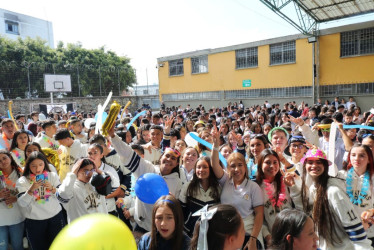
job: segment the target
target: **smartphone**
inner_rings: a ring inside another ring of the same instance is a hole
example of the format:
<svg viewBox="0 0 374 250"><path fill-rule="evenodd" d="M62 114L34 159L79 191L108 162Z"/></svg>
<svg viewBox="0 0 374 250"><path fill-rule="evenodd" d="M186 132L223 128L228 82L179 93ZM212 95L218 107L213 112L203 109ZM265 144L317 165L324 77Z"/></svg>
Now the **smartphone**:
<svg viewBox="0 0 374 250"><path fill-rule="evenodd" d="M38 182L40 179L43 183L45 179L44 177L44 174L41 174L36 176L36 181Z"/></svg>

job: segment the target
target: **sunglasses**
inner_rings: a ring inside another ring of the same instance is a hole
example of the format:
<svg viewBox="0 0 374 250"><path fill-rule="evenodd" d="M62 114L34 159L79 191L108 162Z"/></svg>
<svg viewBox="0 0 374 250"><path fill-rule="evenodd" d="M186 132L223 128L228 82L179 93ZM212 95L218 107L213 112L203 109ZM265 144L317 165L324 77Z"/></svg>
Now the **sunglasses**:
<svg viewBox="0 0 374 250"><path fill-rule="evenodd" d="M90 170L85 170L84 172L86 176L89 176L89 174L95 172L95 169L94 168Z"/></svg>
<svg viewBox="0 0 374 250"><path fill-rule="evenodd" d="M305 146L303 144L297 145L299 144L291 144L291 147L294 149L301 149Z"/></svg>

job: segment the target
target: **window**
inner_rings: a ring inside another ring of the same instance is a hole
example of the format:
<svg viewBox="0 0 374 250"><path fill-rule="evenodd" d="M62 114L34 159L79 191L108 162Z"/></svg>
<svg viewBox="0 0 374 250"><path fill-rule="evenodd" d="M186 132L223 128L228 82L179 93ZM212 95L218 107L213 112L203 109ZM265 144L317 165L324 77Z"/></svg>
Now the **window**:
<svg viewBox="0 0 374 250"><path fill-rule="evenodd" d="M208 56L206 55L204 56L202 56L191 58L192 70L192 74L205 73L209 72L208 71Z"/></svg>
<svg viewBox="0 0 374 250"><path fill-rule="evenodd" d="M374 82L370 82L368 83L348 84L328 85L324 85L320 86L321 88L321 95L324 96L337 96L341 95L345 96L358 95L362 94L367 95L373 95L374 93Z"/></svg>
<svg viewBox="0 0 374 250"><path fill-rule="evenodd" d="M179 60L175 60L169 61L169 76L175 76L182 75L184 74L183 63L183 59L177 59Z"/></svg>
<svg viewBox="0 0 374 250"><path fill-rule="evenodd" d="M17 34L17 35L19 34L18 23L16 22L9 21L5 21L5 27L6 33Z"/></svg>
<svg viewBox="0 0 374 250"><path fill-rule="evenodd" d="M341 35L341 57L347 56L360 55L369 54L374 53L374 27L370 28L353 31L346 32L342 32Z"/></svg>
<svg viewBox="0 0 374 250"><path fill-rule="evenodd" d="M288 97L299 97L303 96L310 97L312 94L312 87L310 86L302 86L298 87L274 88L260 89L236 90L232 90L224 91L224 98L227 99L245 99L265 97L281 97L279 98Z"/></svg>
<svg viewBox="0 0 374 250"><path fill-rule="evenodd" d="M218 91L211 91L209 92L196 92L188 93L168 94L164 94L162 95L162 99L165 101L172 101L191 100L220 100L220 92Z"/></svg>
<svg viewBox="0 0 374 250"><path fill-rule="evenodd" d="M148 90L143 90L143 95L148 95Z"/></svg>
<svg viewBox="0 0 374 250"><path fill-rule="evenodd" d="M236 50L236 69L239 69L253 67L257 67L258 65L258 47L254 47L252 48L248 48L244 49Z"/></svg>
<svg viewBox="0 0 374 250"><path fill-rule="evenodd" d="M295 41L288 41L290 42L286 42L275 44L270 45L270 65L280 64L293 63L296 61L296 54Z"/></svg>

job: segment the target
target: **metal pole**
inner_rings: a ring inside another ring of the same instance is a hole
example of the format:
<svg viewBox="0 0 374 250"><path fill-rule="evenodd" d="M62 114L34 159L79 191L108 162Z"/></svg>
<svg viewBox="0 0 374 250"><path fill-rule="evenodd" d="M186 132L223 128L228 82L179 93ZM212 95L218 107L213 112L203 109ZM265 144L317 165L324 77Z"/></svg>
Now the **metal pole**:
<svg viewBox="0 0 374 250"><path fill-rule="evenodd" d="M320 67L319 62L319 36L317 36L317 40L316 55L316 93L317 97L316 95L317 100L320 99L320 83L319 78L320 80L319 75L319 65Z"/></svg>
<svg viewBox="0 0 374 250"><path fill-rule="evenodd" d="M29 93L28 94L28 99L31 99L31 87L30 78L29 71L30 65L28 65L27 70L28 84Z"/></svg>
<svg viewBox="0 0 374 250"><path fill-rule="evenodd" d="M317 100L316 99L316 88L315 84L316 74L315 55L315 43L312 43L312 67L313 73L312 90L312 98L313 104L315 104Z"/></svg>
<svg viewBox="0 0 374 250"><path fill-rule="evenodd" d="M147 95L149 95L148 81L148 72L146 67L146 72L147 86Z"/></svg>
<svg viewBox="0 0 374 250"><path fill-rule="evenodd" d="M52 106L53 104L53 92L51 92L50 95L51 101ZM52 63L53 74L55 74L55 69L53 64Z"/></svg>
<svg viewBox="0 0 374 250"><path fill-rule="evenodd" d="M118 67L118 86L119 92L119 96L121 96L120 85L120 70Z"/></svg>
<svg viewBox="0 0 374 250"><path fill-rule="evenodd" d="M81 89L80 82L79 67L79 63L77 66L77 79L78 83L79 97L81 96Z"/></svg>
<svg viewBox="0 0 374 250"><path fill-rule="evenodd" d="M99 82L100 92L100 96L102 96L101 80L101 67L99 64Z"/></svg>

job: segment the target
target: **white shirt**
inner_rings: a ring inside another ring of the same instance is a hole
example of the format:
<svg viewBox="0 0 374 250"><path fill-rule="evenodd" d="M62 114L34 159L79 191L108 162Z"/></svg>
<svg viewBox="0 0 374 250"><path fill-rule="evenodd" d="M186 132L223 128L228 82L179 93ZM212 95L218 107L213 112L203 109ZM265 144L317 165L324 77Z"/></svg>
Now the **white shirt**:
<svg viewBox="0 0 374 250"><path fill-rule="evenodd" d="M221 204L229 204L235 207L243 219L245 232L251 234L253 228L254 222L254 208L260 206L264 205L264 201L262 192L258 184L246 178L239 186L235 187L233 180L229 178L227 173L224 173L223 177L218 181L222 188L221 199ZM262 233L261 230L257 238L262 244Z"/></svg>
<svg viewBox="0 0 374 250"><path fill-rule="evenodd" d="M51 218L58 214L61 210L61 207L56 197L56 195L51 192L49 197L46 196L47 192L44 186L40 186L32 196L27 193L32 184L29 179L22 175L17 181L16 187L20 193L18 199L18 203L24 216L27 218L35 220L43 220ZM52 172L48 172L48 180L52 185L53 187L57 187L61 184L57 174Z"/></svg>
<svg viewBox="0 0 374 250"><path fill-rule="evenodd" d="M59 188L57 193L57 197L63 205L67 212L68 220L69 223L74 220L86 214L101 213L107 214L108 212L105 200L105 197L97 193L94 187L89 183L84 183L78 180L76 175L71 172L67 174L65 179Z"/></svg>
<svg viewBox="0 0 374 250"><path fill-rule="evenodd" d="M14 225L20 223L25 219L18 204L18 202L13 203L11 208L7 205L6 205L5 201L1 199L0 202L0 226L7 226ZM17 173L14 169L8 177L10 181L11 181L15 184L19 178ZM16 188L12 186L7 185L4 183L6 186L10 191L12 195L17 196L18 192ZM4 188L3 187L0 182L0 189Z"/></svg>

